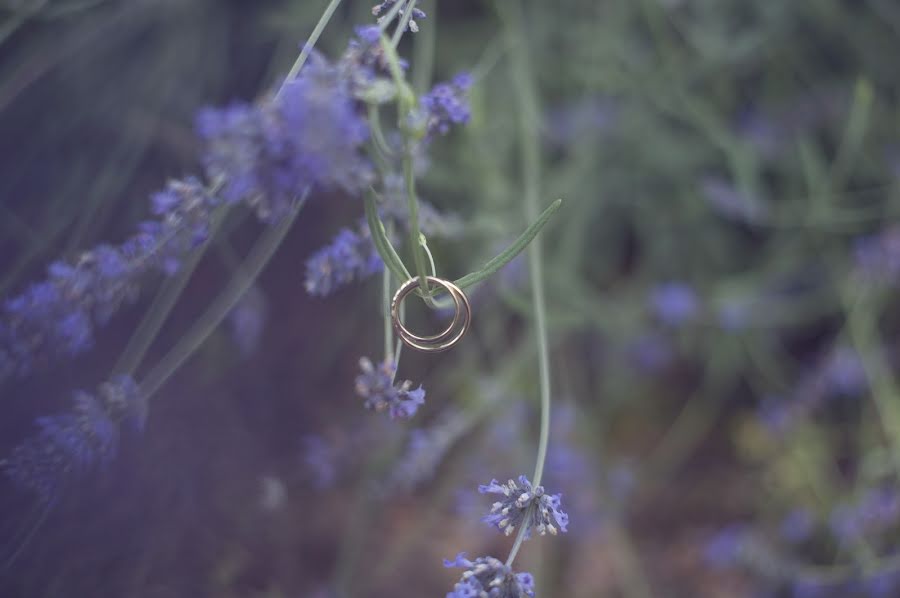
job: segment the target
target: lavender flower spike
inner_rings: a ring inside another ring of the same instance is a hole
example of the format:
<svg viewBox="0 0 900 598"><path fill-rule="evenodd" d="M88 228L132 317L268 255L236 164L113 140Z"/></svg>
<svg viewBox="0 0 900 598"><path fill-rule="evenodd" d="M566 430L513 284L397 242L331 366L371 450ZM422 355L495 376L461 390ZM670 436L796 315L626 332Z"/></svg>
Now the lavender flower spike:
<svg viewBox="0 0 900 598"><path fill-rule="evenodd" d="M96 394L79 391L75 393L75 408L70 412L37 419L39 432L15 448L9 458L0 460L0 467L16 485L34 492L42 503L49 504L58 498L63 485L71 475L82 473L94 466L107 464L116 453L120 421L129 420L138 428L142 427L146 416L146 402L140 395L137 386L130 377L120 376L100 386Z"/></svg>
<svg viewBox="0 0 900 598"><path fill-rule="evenodd" d="M480 598L484 597L495 598L534 598L534 577L528 572L514 573L512 569L494 557L480 557L473 561L467 559L465 553L459 553L453 561L445 560L443 566L466 568L460 580L446 596L446 598Z"/></svg>
<svg viewBox="0 0 900 598"><path fill-rule="evenodd" d="M386 360L376 367L368 358L364 357L360 359L361 374L356 378L356 392L365 399L365 407L379 411L388 411L391 419L407 419L413 416L420 405L424 404L425 391L421 386L414 390L410 390L412 383L408 380L396 385L393 381L396 371L396 364Z"/></svg>
<svg viewBox="0 0 900 598"><path fill-rule="evenodd" d="M519 476L518 481L510 480L504 485L493 480L487 485L479 485L479 492L484 493L500 494L504 497L493 504L490 513L482 519L486 522L495 526L507 535L512 534L514 530L524 523L529 526L524 537L528 538L532 529L536 530L542 536L547 534L556 535L559 531L566 532L569 519L568 515L561 509L561 494L550 495L546 494L543 486L534 487L525 475ZM529 521L524 520L531 507Z"/></svg>

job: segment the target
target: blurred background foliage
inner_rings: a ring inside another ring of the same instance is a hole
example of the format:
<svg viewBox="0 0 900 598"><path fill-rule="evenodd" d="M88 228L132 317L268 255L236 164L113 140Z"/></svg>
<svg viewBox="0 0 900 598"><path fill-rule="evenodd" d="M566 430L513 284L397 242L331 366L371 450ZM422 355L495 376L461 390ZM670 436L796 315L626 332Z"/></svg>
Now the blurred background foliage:
<svg viewBox="0 0 900 598"><path fill-rule="evenodd" d="M743 2L739 0L568 0L526 3L526 49L508 46L495 10L487 2L426 2L422 31L402 44L418 92L464 69L476 73L470 124L434 144L421 195L467 223L459 238L432 242L439 271L452 278L474 269L523 228L515 87L509 74L510 52L527 52L541 107L542 199L566 201L543 234L555 401L547 490L562 493L572 519L569 535L525 545L519 566L536 574L540 597L899 596L900 449L896 285L900 269L898 108L900 7L890 0ZM3 555L19 554L0 575L2 596L214 596L219 597L440 596L455 577L439 565L458 551L504 555L509 542L476 521L489 506L476 484L529 470L536 449L537 383L526 268L516 261L473 293L475 328L460 348L438 358L405 354L399 373L428 388L427 404L411 423L390 425L362 408L352 391L357 359L380 347L380 284L368 283L321 301L303 291L303 260L363 212L359 200L335 196L311 202L245 302L154 400L146 435L128 439L113 466L79 483L51 513L43 514L15 489L2 487ZM5 0L0 7L0 286L6 296L41 276L47 262L105 241L119 241L147 213L146 197L169 178L200 170L192 120L199 107L255 98L277 84L324 8L324 2L191 0ZM3 389L0 446L6 452L31 432L33 418L62 409L70 390L103 380L153 294L115 318L95 352ZM235 218L218 238L150 352L160 355L224 286L259 227ZM347 1L330 24L318 48L335 57L357 24L372 22L370 4Z"/></svg>

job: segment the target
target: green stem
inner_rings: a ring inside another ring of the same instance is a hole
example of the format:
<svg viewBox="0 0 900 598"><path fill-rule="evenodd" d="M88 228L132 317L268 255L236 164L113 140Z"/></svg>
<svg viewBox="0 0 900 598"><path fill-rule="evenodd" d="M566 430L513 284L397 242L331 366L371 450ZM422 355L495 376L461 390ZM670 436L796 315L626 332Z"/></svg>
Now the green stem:
<svg viewBox="0 0 900 598"><path fill-rule="evenodd" d="M408 226L409 241L414 261L416 273L419 279L420 290L427 295L429 287L427 280L428 273L425 254L420 242L421 234L419 222L419 206L415 186L415 176L413 166L412 145L411 141L407 139L404 153L403 168L408 204L409 221Z"/></svg>
<svg viewBox="0 0 900 598"><path fill-rule="evenodd" d="M406 6L404 14L398 21L398 23L391 41L392 45L395 49L398 45L408 27L409 22L412 18L413 10L417 0L411 0ZM402 0L401 2L397 4L402 4Z"/></svg>
<svg viewBox="0 0 900 598"><path fill-rule="evenodd" d="M390 310L391 294L391 276L390 269L385 267L383 271L382 282L382 307L384 340L384 352L385 360L392 361L393 357L393 336Z"/></svg>
<svg viewBox="0 0 900 598"><path fill-rule="evenodd" d="M537 94L529 68L528 48L524 38L525 21L520 1L516 2L513 10L506 1L497 1L496 5L504 23L504 30L511 48L516 48L511 54L513 82L518 102L518 126L520 138L520 164L524 179L524 209L527 220L533 221L538 218L541 171L539 136L537 128L540 118ZM541 418L537 458L532 481L535 487L541 484L549 440L550 420L551 386L546 316L546 304L543 280L543 260L540 241L536 236L529 246L529 268L533 301L533 312L538 353Z"/></svg>
<svg viewBox="0 0 900 598"><path fill-rule="evenodd" d="M308 195L308 189L291 209L279 222L268 229L253 248L250 254L232 278L226 288L181 339L146 376L140 387L143 396L149 397L156 393L169 378L203 343L233 308L253 283L280 245L303 206Z"/></svg>

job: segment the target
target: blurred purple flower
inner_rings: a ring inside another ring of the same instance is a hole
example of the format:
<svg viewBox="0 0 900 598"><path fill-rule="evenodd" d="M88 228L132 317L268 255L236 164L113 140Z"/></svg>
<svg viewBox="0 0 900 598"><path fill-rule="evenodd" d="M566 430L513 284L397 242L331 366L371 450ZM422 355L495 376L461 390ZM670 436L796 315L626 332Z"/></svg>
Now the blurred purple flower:
<svg viewBox="0 0 900 598"><path fill-rule="evenodd" d="M396 364L388 361L381 362L377 368L368 358L364 357L359 361L362 372L356 379L356 390L358 395L365 399L365 407L379 411L387 411L392 419L408 419L412 417L420 406L424 404L425 390L421 387L410 391L412 383L408 380L395 385Z"/></svg>
<svg viewBox="0 0 900 598"><path fill-rule="evenodd" d="M407 446L391 473L387 484L390 489L408 492L433 478L436 474L438 467L454 444L472 427L473 421L470 415L453 411L441 417L439 421L427 428L416 429L411 432Z"/></svg>
<svg viewBox="0 0 900 598"><path fill-rule="evenodd" d="M306 261L306 275L305 286L308 293L315 296L327 296L339 288L355 280L361 280L383 270L383 263L374 245L367 225L363 221L356 231L346 228L342 229L330 244L320 249Z"/></svg>
<svg viewBox="0 0 900 598"><path fill-rule="evenodd" d="M577 141L580 137L588 135L595 136L602 134L610 130L616 122L617 108L613 100L603 97L594 96L581 99L572 104L555 107L548 111L545 121L545 134L551 144L558 146L565 146Z"/></svg>
<svg viewBox="0 0 900 598"><path fill-rule="evenodd" d="M701 183L701 192L706 201L721 215L729 219L749 224L757 224L764 221L767 216L765 206L757 197L749 195L737 188L730 182L721 177L710 175L704 178Z"/></svg>
<svg viewBox="0 0 900 598"><path fill-rule="evenodd" d="M729 568L738 564L741 554L747 544L748 538L746 525L741 524L731 524L724 528L711 538L705 546L704 555L706 562L713 566L720 568Z"/></svg>
<svg viewBox="0 0 900 598"><path fill-rule="evenodd" d="M312 478L313 486L319 490L327 489L333 486L337 478L338 468L338 457L334 448L327 443L323 437L316 435L311 435L302 439L303 449L303 460Z"/></svg>
<svg viewBox="0 0 900 598"><path fill-rule="evenodd" d="M397 0L384 0L372 7L372 14L378 18L377 22L381 24L384 17L379 15L389 12L391 8L395 5ZM414 7L412 11L412 15L409 21L408 30L414 33L418 32L419 28L415 20L416 19L422 20L426 18L426 13L420 9ZM401 8L398 12L398 17L403 17L405 8Z"/></svg>
<svg viewBox="0 0 900 598"><path fill-rule="evenodd" d="M105 465L111 460L117 449L120 421L129 420L140 429L146 417L146 401L131 378L122 376L102 384L95 395L79 390L74 395L75 406L71 412L36 419L39 432L14 448L9 458L0 460L0 467L17 486L34 492L42 503L49 504L58 499L63 485L71 476L83 473L92 467Z"/></svg>
<svg viewBox="0 0 900 598"><path fill-rule="evenodd" d="M339 188L351 193L357 193L372 181L372 168L359 151L369 135L367 122L361 117L351 91L351 74L330 64L314 53L297 78L285 83L279 95L254 105L236 104L224 109L204 109L197 117L197 130L206 147L204 162L209 180L224 180L222 194L229 201L243 201L252 206L263 221L277 219L309 186L328 190Z"/></svg>
<svg viewBox="0 0 900 598"><path fill-rule="evenodd" d="M74 356L92 347L96 328L103 325L124 305L135 301L146 276L153 271L171 274L177 271L184 256L206 239L211 213L218 203L195 178L170 182L165 190L152 196L153 212L159 219L142 223L139 232L118 246L101 245L71 261L56 261L49 266L47 279L31 285L21 294L5 301L0 312L0 380L13 374L24 375L59 358Z"/></svg>
<svg viewBox="0 0 900 598"><path fill-rule="evenodd" d="M886 229L876 234L857 239L854 248L856 265L860 273L871 281L881 281L893 284L900 273L900 227L895 226Z"/></svg>
<svg viewBox="0 0 900 598"><path fill-rule="evenodd" d="M804 542L810 538L815 529L816 522L812 514L808 509L802 508L796 508L786 515L782 520L779 527L779 535L786 541L793 544L798 544Z"/></svg>
<svg viewBox="0 0 900 598"><path fill-rule="evenodd" d="M470 117L470 110L467 95L473 81L471 76L467 73L459 73L448 83L440 83L434 86L431 91L421 97L420 106L424 119L427 138L438 134L443 135L449 132L451 126L467 123Z"/></svg>
<svg viewBox="0 0 900 598"><path fill-rule="evenodd" d="M649 301L654 314L661 321L671 326L680 326L695 318L699 311L699 300L693 288L684 283L676 282L669 282L657 286L651 293Z"/></svg>

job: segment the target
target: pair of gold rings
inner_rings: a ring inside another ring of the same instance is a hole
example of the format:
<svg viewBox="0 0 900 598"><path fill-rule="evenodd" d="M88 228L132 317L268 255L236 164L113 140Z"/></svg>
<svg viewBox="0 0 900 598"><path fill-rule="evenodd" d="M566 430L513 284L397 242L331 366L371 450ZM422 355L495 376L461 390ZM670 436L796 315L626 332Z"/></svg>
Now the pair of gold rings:
<svg viewBox="0 0 900 598"><path fill-rule="evenodd" d="M407 281L398 289L393 298L390 306L392 323L395 331L404 344L414 349L425 352L439 352L447 350L453 346L464 336L468 329L471 321L471 306L464 292L455 283L432 276L426 276L428 282L446 290L453 300L455 313L452 321L445 330L438 334L429 336L420 336L412 333L404 325L400 317L400 307L405 298L411 293L420 287L420 279L416 277Z"/></svg>

